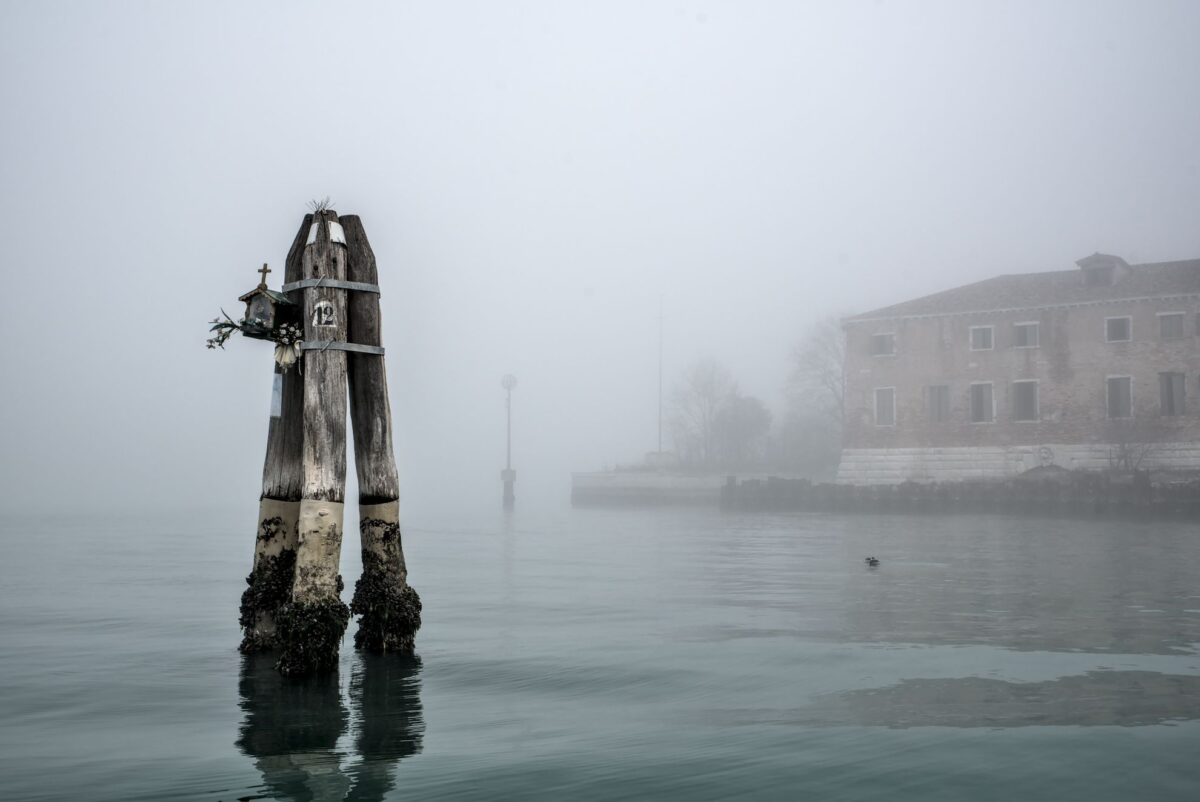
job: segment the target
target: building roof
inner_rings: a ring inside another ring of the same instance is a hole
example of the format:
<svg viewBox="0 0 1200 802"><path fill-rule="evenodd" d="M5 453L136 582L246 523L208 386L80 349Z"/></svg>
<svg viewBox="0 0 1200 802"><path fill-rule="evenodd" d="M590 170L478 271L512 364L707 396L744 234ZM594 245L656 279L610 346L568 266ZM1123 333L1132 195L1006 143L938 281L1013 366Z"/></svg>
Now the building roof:
<svg viewBox="0 0 1200 802"><path fill-rule="evenodd" d="M1126 274L1110 285L1086 285L1082 269L1003 275L849 317L844 322L994 311L1041 308L1121 300L1200 294L1200 259L1132 265ZM1079 263L1087 262L1095 257L1087 257Z"/></svg>
<svg viewBox="0 0 1200 802"><path fill-rule="evenodd" d="M263 287L261 285L239 297L239 302L245 302L256 295L260 294L265 295L272 300L279 304L290 305L294 303L285 295L279 292Z"/></svg>

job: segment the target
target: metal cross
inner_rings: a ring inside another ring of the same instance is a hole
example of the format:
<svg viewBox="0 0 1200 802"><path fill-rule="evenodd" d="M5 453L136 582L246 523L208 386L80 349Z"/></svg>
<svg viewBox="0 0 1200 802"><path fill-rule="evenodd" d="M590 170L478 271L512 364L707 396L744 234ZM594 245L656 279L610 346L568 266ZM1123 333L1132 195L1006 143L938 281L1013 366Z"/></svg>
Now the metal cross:
<svg viewBox="0 0 1200 802"><path fill-rule="evenodd" d="M264 263L262 269L258 271L261 275L261 279L260 286L264 288L267 286L266 281L266 275L272 271L268 267L267 263Z"/></svg>

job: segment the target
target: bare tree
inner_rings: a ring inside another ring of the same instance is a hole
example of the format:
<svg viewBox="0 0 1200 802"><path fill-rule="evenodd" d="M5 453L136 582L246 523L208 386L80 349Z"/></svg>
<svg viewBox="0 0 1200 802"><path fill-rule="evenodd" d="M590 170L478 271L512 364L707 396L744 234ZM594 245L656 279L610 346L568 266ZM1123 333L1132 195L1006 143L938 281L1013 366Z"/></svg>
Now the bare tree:
<svg viewBox="0 0 1200 802"><path fill-rule="evenodd" d="M714 439L719 465L728 468L742 468L761 463L765 456L766 438L771 428L772 414L764 403L756 397L741 395L735 391L728 396L724 404L718 409L714 423Z"/></svg>
<svg viewBox="0 0 1200 802"><path fill-rule="evenodd" d="M699 360L688 367L674 389L672 403L672 428L678 454L683 463L710 467L715 460L714 434L718 413L727 400L737 393L737 385L729 371L712 357Z"/></svg>
<svg viewBox="0 0 1200 802"><path fill-rule="evenodd" d="M800 342L794 347L791 355L792 369L789 385L791 402L805 412L818 412L838 427L839 433L844 420L845 376L845 337L839 318L831 317L820 321L812 326Z"/></svg>
<svg viewBox="0 0 1200 802"><path fill-rule="evenodd" d="M845 384L844 376L845 354L845 337L839 318L830 317L813 324L791 351L791 371L788 383L788 407L773 436L771 459L783 467L822 479L831 478L840 459L844 412Z"/></svg>

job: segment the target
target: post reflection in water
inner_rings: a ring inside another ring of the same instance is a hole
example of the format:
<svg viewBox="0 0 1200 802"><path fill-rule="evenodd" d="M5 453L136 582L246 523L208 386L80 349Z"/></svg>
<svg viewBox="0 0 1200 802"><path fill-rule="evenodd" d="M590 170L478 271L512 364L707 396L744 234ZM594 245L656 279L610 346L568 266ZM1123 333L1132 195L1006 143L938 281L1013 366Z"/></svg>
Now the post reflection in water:
<svg viewBox="0 0 1200 802"><path fill-rule="evenodd" d="M355 729L354 746L357 752L357 760L349 770L353 783L348 800L380 800L395 786L395 769L399 761L421 751L424 726L420 696L420 658L415 656L360 654L351 678L350 694L355 713Z"/></svg>
<svg viewBox="0 0 1200 802"><path fill-rule="evenodd" d="M278 798L303 802L310 800L344 798L350 784L340 768L343 755L336 751L337 742L347 729L349 717L341 696L337 675L302 679L284 679L274 668L275 656L268 654L244 656L239 686L240 704L244 715L236 746L244 753L254 759L268 792Z"/></svg>
<svg viewBox="0 0 1200 802"><path fill-rule="evenodd" d="M424 726L420 700L419 657L355 654L350 684L350 711L346 707L337 675L299 680L281 677L275 670L273 655L245 655L239 683L240 706L244 714L235 746L251 759L262 776L266 797L304 802L312 800L380 800L394 787L396 763L421 751ZM339 742L349 729L353 718L352 755L339 748Z"/></svg>

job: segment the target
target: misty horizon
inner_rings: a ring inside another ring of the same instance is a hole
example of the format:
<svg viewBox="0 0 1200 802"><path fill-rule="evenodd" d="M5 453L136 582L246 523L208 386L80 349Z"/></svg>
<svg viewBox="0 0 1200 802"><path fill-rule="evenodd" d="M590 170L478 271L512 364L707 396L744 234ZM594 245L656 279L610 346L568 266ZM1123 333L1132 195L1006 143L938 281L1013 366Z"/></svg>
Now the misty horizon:
<svg viewBox="0 0 1200 802"><path fill-rule="evenodd" d="M11 8L3 40L5 214L15 251L6 269L15 308L7 316L4 489L11 502L67 509L186 503L251 506L256 496L272 386L269 347L237 337L224 352L205 352L206 322L255 284L264 261L277 288L286 251L311 199L330 196L338 213L360 215L379 261L384 333L403 499L417 505L460 495L495 503L504 454L503 374L519 376L513 400L518 497L564 500L570 473L636 461L657 446L658 310L663 299L666 392L693 361L710 356L729 368L741 389L781 412L792 348L811 325L1001 274L1065 269L1096 250L1141 263L1199 257L1200 56L1191 43L1200 8L1190 3L861 4L688 4L352 6L334 16L318 5L41 5Z"/></svg>

